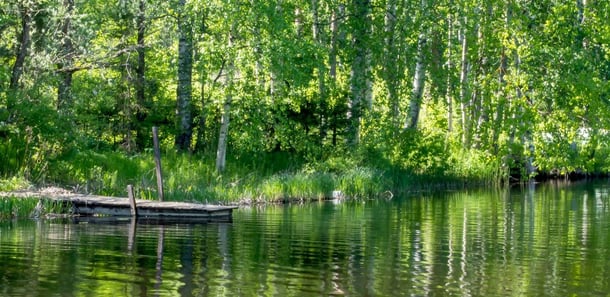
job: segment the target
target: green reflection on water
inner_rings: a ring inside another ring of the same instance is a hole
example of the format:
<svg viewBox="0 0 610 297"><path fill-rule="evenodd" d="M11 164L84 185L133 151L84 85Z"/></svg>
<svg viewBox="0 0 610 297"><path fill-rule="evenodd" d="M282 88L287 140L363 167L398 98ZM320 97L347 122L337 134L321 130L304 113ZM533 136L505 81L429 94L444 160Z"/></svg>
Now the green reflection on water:
<svg viewBox="0 0 610 297"><path fill-rule="evenodd" d="M554 184L527 186L510 190L480 190L408 197L402 199L251 208L236 210L232 224L166 225L148 225L131 222L4 221L0 223L0 296L155 296L521 296L567 296L571 295L608 296L610 285L607 277L610 267L610 213L607 183L598 183L572 185Z"/></svg>

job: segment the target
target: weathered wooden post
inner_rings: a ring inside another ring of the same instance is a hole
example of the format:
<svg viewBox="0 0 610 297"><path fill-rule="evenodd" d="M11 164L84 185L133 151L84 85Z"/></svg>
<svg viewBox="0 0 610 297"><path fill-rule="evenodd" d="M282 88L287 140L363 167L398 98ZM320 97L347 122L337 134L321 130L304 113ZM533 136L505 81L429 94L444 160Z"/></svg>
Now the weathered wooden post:
<svg viewBox="0 0 610 297"><path fill-rule="evenodd" d="M132 216L130 222L130 226L128 234L128 251L131 256L134 246L135 242L136 229L137 223L137 217Z"/></svg>
<svg viewBox="0 0 610 297"><path fill-rule="evenodd" d="M131 216L133 217L137 217L137 210L135 198L133 190L133 187L130 183L127 187L128 197L130 202Z"/></svg>
<svg viewBox="0 0 610 297"><path fill-rule="evenodd" d="M161 165L160 152L158 136L158 127L154 126L152 129L153 135L154 155L156 167L156 175L158 190L158 200L160 201L164 201L163 184Z"/></svg>

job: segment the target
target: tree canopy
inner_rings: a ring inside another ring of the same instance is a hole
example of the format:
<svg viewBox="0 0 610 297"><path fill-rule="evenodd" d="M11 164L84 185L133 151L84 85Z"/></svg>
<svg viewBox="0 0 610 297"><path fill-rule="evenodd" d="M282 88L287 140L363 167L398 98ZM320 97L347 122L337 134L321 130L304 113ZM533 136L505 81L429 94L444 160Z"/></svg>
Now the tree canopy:
<svg viewBox="0 0 610 297"><path fill-rule="evenodd" d="M225 156L289 152L313 161L327 158L336 153L355 154L359 151L373 151L394 166L426 172L468 154L479 154L530 177L539 172L607 172L609 168L610 90L610 2L590 0L527 1L437 0L211 0L207 1L101 0L10 0L0 3L0 173L7 176L22 170L33 180L45 171L49 160L65 157L77 150L123 150L128 153L142 152L151 146L150 127L160 126L164 148L215 156L218 171L225 169Z"/></svg>

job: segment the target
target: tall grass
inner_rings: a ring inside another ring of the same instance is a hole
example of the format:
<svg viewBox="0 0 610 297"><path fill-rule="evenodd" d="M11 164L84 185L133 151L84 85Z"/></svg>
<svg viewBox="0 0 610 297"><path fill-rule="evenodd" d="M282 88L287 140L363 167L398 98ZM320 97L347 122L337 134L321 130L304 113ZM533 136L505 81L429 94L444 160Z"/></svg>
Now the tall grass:
<svg viewBox="0 0 610 297"><path fill-rule="evenodd" d="M451 168L449 175L454 176L471 183L488 184L500 184L505 183L508 176L508 169L502 165L501 159L488 153L474 150L467 151L462 149L452 152L452 164L455 164Z"/></svg>
<svg viewBox="0 0 610 297"><path fill-rule="evenodd" d="M250 159L242 157L230 160L226 171L221 174L216 172L213 158L200 156L167 152L162 156L162 164L164 179L164 191L167 200L230 203L238 201L245 202L269 202L299 200L320 200L332 197L334 191L339 191L344 195L350 197L366 197L387 190L390 185L383 180L384 173L378 170L360 166L353 167L352 160L335 158L312 167L288 154L271 154ZM69 159L54 164L55 175L53 179L73 190L105 195L124 196L126 185L131 184L135 185L137 197L145 199L157 199L156 179L152 157L147 154L128 156L115 152L99 153L89 152L75 154Z"/></svg>
<svg viewBox="0 0 610 297"><path fill-rule="evenodd" d="M488 184L501 179L504 174L500 162L492 156L471 151L457 151L448 153L432 140L426 145L414 147L410 144L401 144L391 152L365 151L353 154L335 154L320 160L307 161L287 153L274 153L232 156L225 171L221 174L215 171L213 156L202 155L179 154L169 150L162 154L165 200L222 203L247 202L251 203L302 200L320 200L338 196L358 199L376 197L389 197L413 191L461 186L467 183ZM75 151L49 164L49 170L46 174L46 181L63 186L75 191L113 196L125 196L128 183L134 185L137 197L143 199L157 199L157 191L154 160L150 152L132 155L115 152ZM10 187L0 182L0 188L11 190L18 187ZM428 150L428 154L414 153L410 150ZM23 180L15 179L14 184L26 186Z"/></svg>
<svg viewBox="0 0 610 297"><path fill-rule="evenodd" d="M33 217L39 217L50 214L62 214L69 213L69 208L61 202L44 199L35 198L7 197L0 197L0 219L28 218Z"/></svg>

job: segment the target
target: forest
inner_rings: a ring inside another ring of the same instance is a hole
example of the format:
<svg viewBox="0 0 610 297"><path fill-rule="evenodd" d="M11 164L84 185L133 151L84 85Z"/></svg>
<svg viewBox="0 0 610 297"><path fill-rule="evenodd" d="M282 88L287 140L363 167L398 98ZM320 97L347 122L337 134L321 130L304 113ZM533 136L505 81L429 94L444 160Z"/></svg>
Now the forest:
<svg viewBox="0 0 610 297"><path fill-rule="evenodd" d="M320 199L336 193L352 197L391 196L417 187L506 183L547 176L591 175L606 174L610 168L610 2L599 0L216 0L195 1L179 0L6 0L0 7L0 189L12 189L32 185L58 184L80 191L115 194L124 192L125 184L134 183L141 198L155 196L151 127L159 127L168 193L176 199L205 200L243 199L247 200Z"/></svg>

